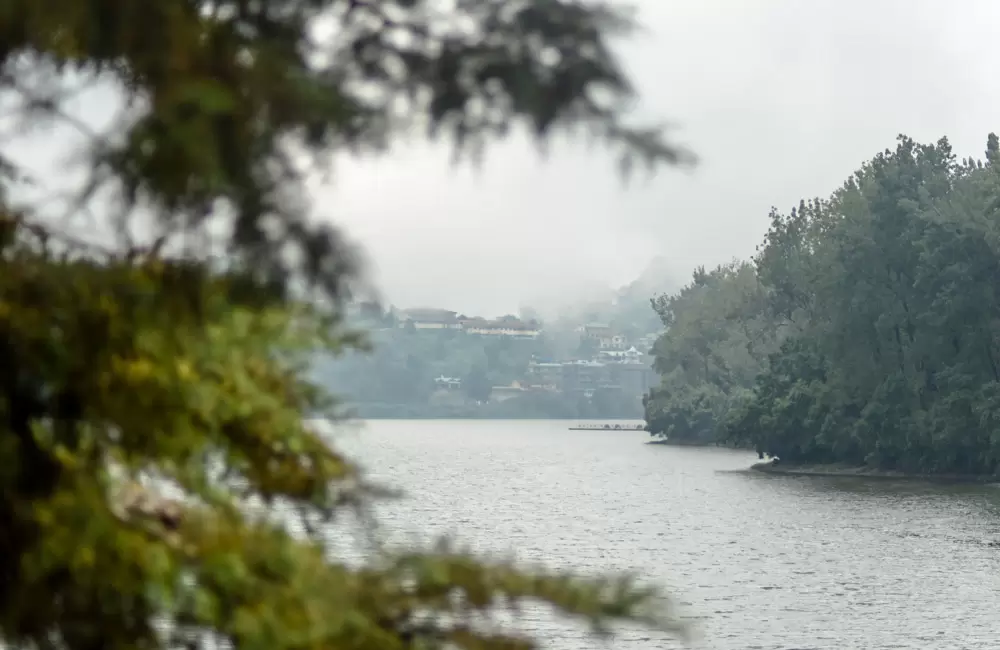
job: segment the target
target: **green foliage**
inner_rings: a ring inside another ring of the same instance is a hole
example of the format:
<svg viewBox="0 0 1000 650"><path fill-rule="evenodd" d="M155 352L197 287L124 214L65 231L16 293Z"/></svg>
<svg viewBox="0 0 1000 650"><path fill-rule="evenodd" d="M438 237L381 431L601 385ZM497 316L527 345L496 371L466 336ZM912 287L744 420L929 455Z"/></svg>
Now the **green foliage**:
<svg viewBox="0 0 1000 650"><path fill-rule="evenodd" d="M946 138L925 146L901 136L896 148L876 155L827 200L806 201L786 215L772 213L772 226L755 261L757 276L766 295L766 315L771 331L782 332L782 344L755 381L753 395L729 421L728 437L790 462L853 464L908 471L994 475L1000 470L1000 432L996 420L1000 368L997 364L1000 327L1000 232L997 218L1000 207L1000 169L996 165L997 137L990 135L986 162L956 159Z"/></svg>
<svg viewBox="0 0 1000 650"><path fill-rule="evenodd" d="M376 418L538 418L549 419L600 418L641 418L642 408L638 396L615 391L599 391L590 399L554 393L525 395L490 404L475 404L489 399L494 386L510 386L512 382L530 380L529 365L532 360L558 358L557 345L548 332L534 339L522 339L472 335L456 330L419 330L397 327L371 332L372 351L325 358L316 363L311 373L318 382L342 398L359 417ZM435 400L433 378L442 376L462 379L462 394L472 402L464 404ZM596 353L597 343L588 340L587 355Z"/></svg>
<svg viewBox="0 0 1000 650"><path fill-rule="evenodd" d="M455 330L416 330L404 328L392 328L370 333L373 351L325 359L316 370L316 378L352 404L372 404L376 403L426 405L434 389L433 379L442 375L466 380L471 376L478 395L488 397L493 385L506 385L523 378L533 355L545 356L547 349L545 340L511 339L471 335ZM468 383L463 381L464 388L469 389Z"/></svg>
<svg viewBox="0 0 1000 650"><path fill-rule="evenodd" d="M489 400L493 385L488 376L487 372L482 365L475 365L469 371L462 380L462 386L464 391L471 399L479 402Z"/></svg>
<svg viewBox="0 0 1000 650"><path fill-rule="evenodd" d="M68 647L127 647L160 645L151 626L154 615L177 624L179 635L204 627L244 645L266 637L272 645L297 646L291 638L277 642L294 623L294 592L319 551L239 514L242 498L290 499L317 513L331 513L343 497L335 486L359 480L353 467L307 428L301 414L323 407L319 393L298 378L306 355L319 344L335 346L343 342L328 335L330 322L298 307L244 305L233 293L237 278L211 276L202 265L161 261L95 260L54 255L33 244L12 219L6 221L12 233L0 255L0 337L4 359L0 405L3 466L0 507L3 587L0 593L0 630L5 641L19 646L58 635ZM129 483L152 479L167 483L193 500L190 512L177 527L152 526L115 513L115 492ZM265 615L250 623L272 589L280 595ZM211 467L221 462L231 478L220 482ZM336 582L333 565L318 580Z"/></svg>
<svg viewBox="0 0 1000 650"><path fill-rule="evenodd" d="M0 92L17 102L18 129L60 119L88 137L87 180L71 211L93 209L115 237L105 250L83 242L91 233L54 220L41 202L6 203L24 175L7 150L0 152L0 643L9 648L195 648L228 643L241 648L532 648L537 643L515 630L505 636L474 625L497 608L542 600L603 630L616 619L675 629L650 593L624 580L580 579L487 562L444 547L400 555L380 553L363 566L348 565L325 547L337 513L380 494L303 419L332 406L304 376L305 363L320 351L334 355L360 341L340 327L336 307L356 273L354 257L334 230L310 220L303 166L321 161L333 151L385 151L397 135L422 125L433 135L451 136L458 152L471 152L519 122L543 140L557 127L581 127L650 163L677 162L684 156L653 131L629 127L623 116L633 92L610 49L608 37L628 32L629 21L605 6L564 1L462 1L440 11L419 0L286 2L171 0L125 1L9 0L0 9ZM106 133L95 133L71 116L72 85L100 82L121 92L128 104ZM295 536L271 516L278 501L298 520Z"/></svg>
<svg viewBox="0 0 1000 650"><path fill-rule="evenodd" d="M651 434L676 441L710 443L720 441L726 419L749 397L750 389L775 345L776 338L764 316L764 296L752 264L733 262L707 272L701 267L695 271L692 282L673 295L661 296L653 300L653 307L666 329L654 346L654 368L661 376L660 384L652 389L645 400L645 418Z"/></svg>

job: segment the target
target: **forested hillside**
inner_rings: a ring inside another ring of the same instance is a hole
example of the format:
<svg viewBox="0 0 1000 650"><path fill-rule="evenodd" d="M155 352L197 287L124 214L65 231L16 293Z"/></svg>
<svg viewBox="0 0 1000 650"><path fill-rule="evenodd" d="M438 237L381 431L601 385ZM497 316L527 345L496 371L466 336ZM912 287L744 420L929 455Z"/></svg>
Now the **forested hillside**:
<svg viewBox="0 0 1000 650"><path fill-rule="evenodd" d="M441 376L462 379L464 392L474 400L487 400L493 386L508 384L523 376L533 355L545 354L548 348L548 339L520 340L505 338L486 339L448 330L419 332L403 328L388 328L370 333L372 348L370 352L357 352L323 365L321 372L324 382L337 389L342 399L354 405L363 405L368 413L392 415L421 415L435 389L434 379Z"/></svg>
<svg viewBox="0 0 1000 650"><path fill-rule="evenodd" d="M354 415L370 418L574 418L637 419L643 416L642 397L652 383L651 358L646 354L657 333L642 323L626 328L568 320L542 325L530 334L482 334L482 324L472 320L463 325L461 318L446 326L413 326L386 316L370 317L357 325L368 332L372 349L361 352L355 351L338 358L322 358L314 364L314 376L344 401ZM521 320L509 314L492 323L515 322Z"/></svg>
<svg viewBox="0 0 1000 650"><path fill-rule="evenodd" d="M657 434L745 444L789 462L858 464L917 472L996 473L1000 456L1000 143L989 135L985 160L957 160L947 139L923 145L901 135L895 149L882 152L867 162L828 198L805 201L789 213L772 212L770 228L751 265L732 265L699 274L680 294L655 303L668 331L656 344L656 365L664 380L647 400L647 417Z"/></svg>

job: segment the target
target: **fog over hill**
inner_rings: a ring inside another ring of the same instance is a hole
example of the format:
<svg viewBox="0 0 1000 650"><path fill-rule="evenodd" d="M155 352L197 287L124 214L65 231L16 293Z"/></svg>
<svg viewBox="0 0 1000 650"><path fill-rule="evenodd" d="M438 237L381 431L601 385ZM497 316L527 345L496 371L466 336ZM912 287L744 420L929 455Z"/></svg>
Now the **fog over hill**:
<svg viewBox="0 0 1000 650"><path fill-rule="evenodd" d="M625 327L634 327L648 331L657 328L658 318L650 306L650 300L659 294L676 292L684 283L685 279L678 279L665 256L656 256L637 278L628 284L617 288L609 287L581 286L576 292L542 296L523 303L522 311L529 310L539 315L541 319L549 323L577 324L592 321L612 323Z"/></svg>

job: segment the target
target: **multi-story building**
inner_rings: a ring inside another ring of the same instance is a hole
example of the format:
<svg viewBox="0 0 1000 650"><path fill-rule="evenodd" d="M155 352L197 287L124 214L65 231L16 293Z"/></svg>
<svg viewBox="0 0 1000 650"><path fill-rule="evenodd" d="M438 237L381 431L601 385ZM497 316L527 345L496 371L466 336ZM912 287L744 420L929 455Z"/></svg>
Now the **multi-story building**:
<svg viewBox="0 0 1000 650"><path fill-rule="evenodd" d="M532 385L548 388L554 390L563 390L564 376L563 370L564 364L561 362L533 362L529 364L528 373L528 379Z"/></svg>
<svg viewBox="0 0 1000 650"><path fill-rule="evenodd" d="M414 308L401 310L399 320L399 326L404 327L410 324L417 329L461 329L462 325L458 318L457 312L434 308Z"/></svg>
<svg viewBox="0 0 1000 650"><path fill-rule="evenodd" d="M583 338L594 341L599 349L604 350L624 349L628 342L625 336L614 331L612 327L606 324L598 323L592 323L583 326L578 329Z"/></svg>
<svg viewBox="0 0 1000 650"><path fill-rule="evenodd" d="M627 394L639 396L646 394L656 382L656 374L649 365L641 362L621 362L607 365L609 378L615 384L620 386L622 391Z"/></svg>
<svg viewBox="0 0 1000 650"><path fill-rule="evenodd" d="M489 320L481 318L473 318L461 321L462 327L468 334L486 336L503 336L515 338L525 338L530 339L537 338L541 333L541 328L537 322L525 322L518 319L505 319Z"/></svg>
<svg viewBox="0 0 1000 650"><path fill-rule="evenodd" d="M645 356L634 345L626 350L614 349L603 349L598 352L598 358L606 362L638 362Z"/></svg>
<svg viewBox="0 0 1000 650"><path fill-rule="evenodd" d="M570 393L580 392L590 394L597 389L608 385L606 369L606 364L598 361L579 360L563 363L563 392Z"/></svg>
<svg viewBox="0 0 1000 650"><path fill-rule="evenodd" d="M612 351L608 354L601 355L600 360L583 360L560 362L534 362L529 365L527 381L533 386L542 387L567 393L581 392L588 394L599 388L617 388L628 394L639 396L643 395L655 384L656 376L645 355L637 350L631 348L625 351Z"/></svg>

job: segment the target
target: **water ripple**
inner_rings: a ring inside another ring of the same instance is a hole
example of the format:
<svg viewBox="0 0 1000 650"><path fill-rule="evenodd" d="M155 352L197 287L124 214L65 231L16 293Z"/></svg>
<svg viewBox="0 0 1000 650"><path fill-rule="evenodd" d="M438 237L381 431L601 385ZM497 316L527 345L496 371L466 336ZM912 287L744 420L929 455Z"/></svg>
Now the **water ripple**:
<svg viewBox="0 0 1000 650"><path fill-rule="evenodd" d="M460 540L477 551L515 557L526 562L591 571L632 571L667 587L684 602L683 611L700 629L699 648L789 650L958 648L969 650L1000 648L1000 549L990 545L1000 540L1000 490L990 487L958 487L894 481L769 476L740 471L756 459L752 455L724 450L647 446L642 433L565 430L565 422L415 422L381 421L339 441L340 446L361 459L374 477L406 490L407 499L378 508L390 536L403 541L460 531ZM530 612L520 624L545 636L551 649L599 647L583 630L553 620L543 612ZM673 647L671 642L639 629L619 633L610 646L624 649Z"/></svg>

